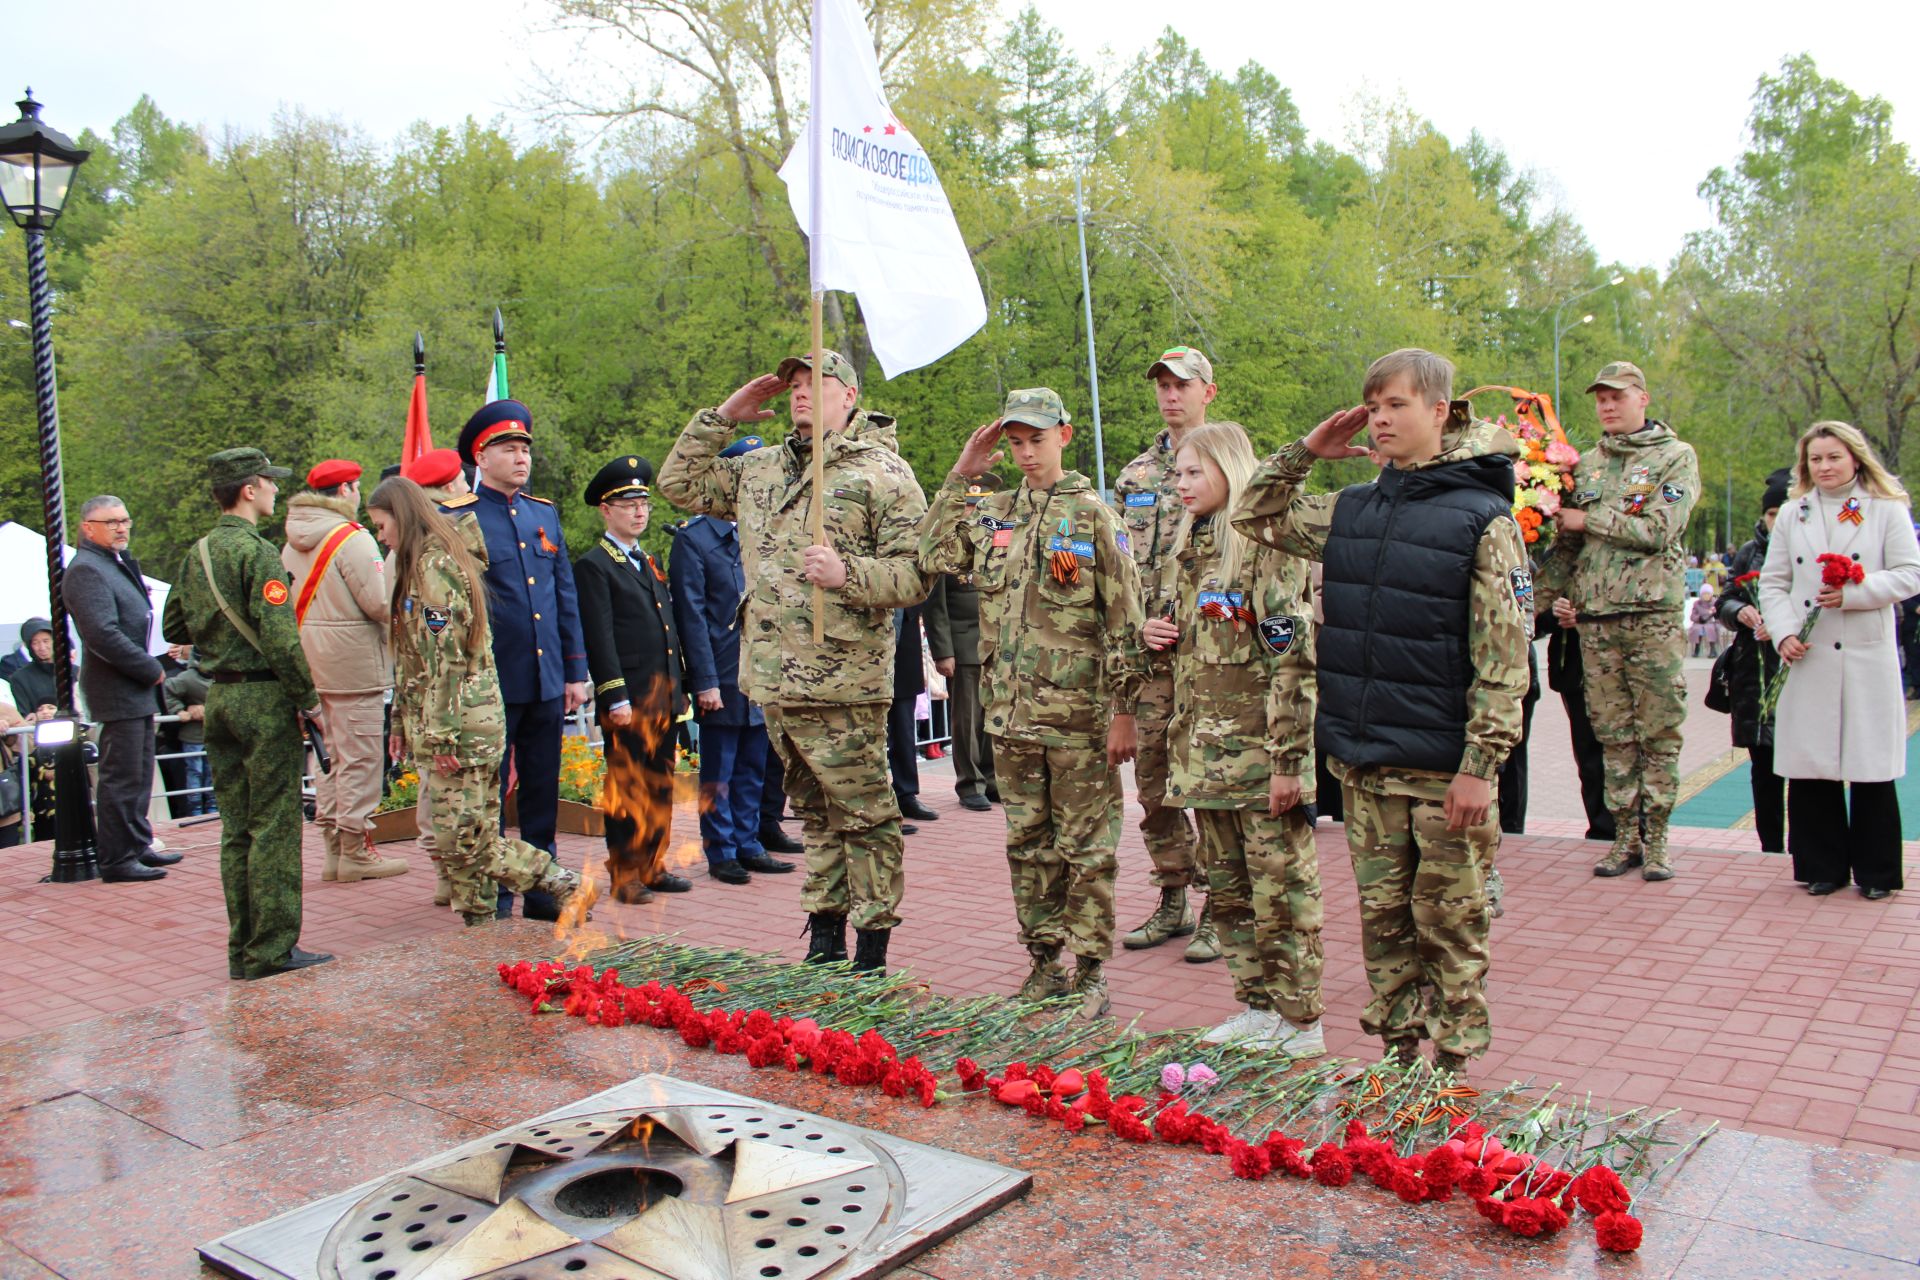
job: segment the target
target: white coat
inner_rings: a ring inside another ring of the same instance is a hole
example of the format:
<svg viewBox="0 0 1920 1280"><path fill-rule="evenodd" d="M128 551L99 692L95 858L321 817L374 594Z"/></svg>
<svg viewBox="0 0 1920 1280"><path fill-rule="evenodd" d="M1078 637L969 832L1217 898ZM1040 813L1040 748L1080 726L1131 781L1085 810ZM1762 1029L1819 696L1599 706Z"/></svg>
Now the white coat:
<svg viewBox="0 0 1920 1280"><path fill-rule="evenodd" d="M1792 667L1777 709L1774 768L1778 776L1860 782L1888 781L1905 775L1907 721L1896 635L1895 605L1920 591L1920 552L1907 503L1861 496L1863 519L1858 525L1835 518L1839 503L1811 493L1789 501L1779 512L1760 580L1760 608L1774 644L1799 633L1821 589L1822 567L1816 557L1829 552L1848 555L1866 571L1865 581L1845 587L1841 608L1823 608L1807 641L1810 651Z"/></svg>

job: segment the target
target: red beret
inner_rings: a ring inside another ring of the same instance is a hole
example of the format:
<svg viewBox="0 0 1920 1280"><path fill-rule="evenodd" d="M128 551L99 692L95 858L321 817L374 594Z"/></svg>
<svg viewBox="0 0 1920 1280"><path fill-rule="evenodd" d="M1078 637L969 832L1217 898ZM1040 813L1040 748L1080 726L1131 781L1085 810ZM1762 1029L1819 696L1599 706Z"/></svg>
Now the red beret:
<svg viewBox="0 0 1920 1280"><path fill-rule="evenodd" d="M438 448L428 452L403 467L401 475L415 483L428 488L444 486L452 481L462 470L459 456L453 448Z"/></svg>
<svg viewBox="0 0 1920 1280"><path fill-rule="evenodd" d="M307 475L306 482L310 489L324 489L358 480L363 472L362 465L351 460L329 459L314 466Z"/></svg>

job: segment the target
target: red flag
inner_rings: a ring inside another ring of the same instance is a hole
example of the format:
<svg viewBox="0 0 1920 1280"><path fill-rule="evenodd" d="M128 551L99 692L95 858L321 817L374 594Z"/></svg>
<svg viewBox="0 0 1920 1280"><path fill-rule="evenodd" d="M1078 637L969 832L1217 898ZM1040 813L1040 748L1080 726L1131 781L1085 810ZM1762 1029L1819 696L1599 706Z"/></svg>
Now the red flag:
<svg viewBox="0 0 1920 1280"><path fill-rule="evenodd" d="M401 462L402 466L410 464L434 448L429 425L426 394L426 381L423 373L416 373L405 430Z"/></svg>

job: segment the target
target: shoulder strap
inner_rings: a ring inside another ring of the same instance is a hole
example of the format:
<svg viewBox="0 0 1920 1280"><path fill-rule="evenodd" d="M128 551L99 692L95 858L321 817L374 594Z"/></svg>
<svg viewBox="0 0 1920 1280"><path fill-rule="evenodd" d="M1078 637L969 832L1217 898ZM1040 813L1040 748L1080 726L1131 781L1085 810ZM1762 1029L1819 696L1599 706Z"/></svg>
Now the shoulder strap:
<svg viewBox="0 0 1920 1280"><path fill-rule="evenodd" d="M335 555L343 544L363 527L352 521L346 521L332 531L320 546L295 604L296 626L302 625L325 573Z"/></svg>
<svg viewBox="0 0 1920 1280"><path fill-rule="evenodd" d="M241 636L257 651L264 653L259 636L252 626L233 609L220 590L216 582L208 545L208 539L204 536L196 545L200 561L209 587L220 610Z"/></svg>

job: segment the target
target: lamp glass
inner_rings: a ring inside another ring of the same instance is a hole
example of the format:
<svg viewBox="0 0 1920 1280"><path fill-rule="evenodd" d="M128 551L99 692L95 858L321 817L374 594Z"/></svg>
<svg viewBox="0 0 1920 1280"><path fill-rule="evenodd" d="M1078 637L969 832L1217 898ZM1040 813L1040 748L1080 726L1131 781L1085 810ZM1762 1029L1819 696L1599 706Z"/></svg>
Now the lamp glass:
<svg viewBox="0 0 1920 1280"><path fill-rule="evenodd" d="M17 221L23 221L32 214L35 205L38 156L33 151L0 155L0 199Z"/></svg>

